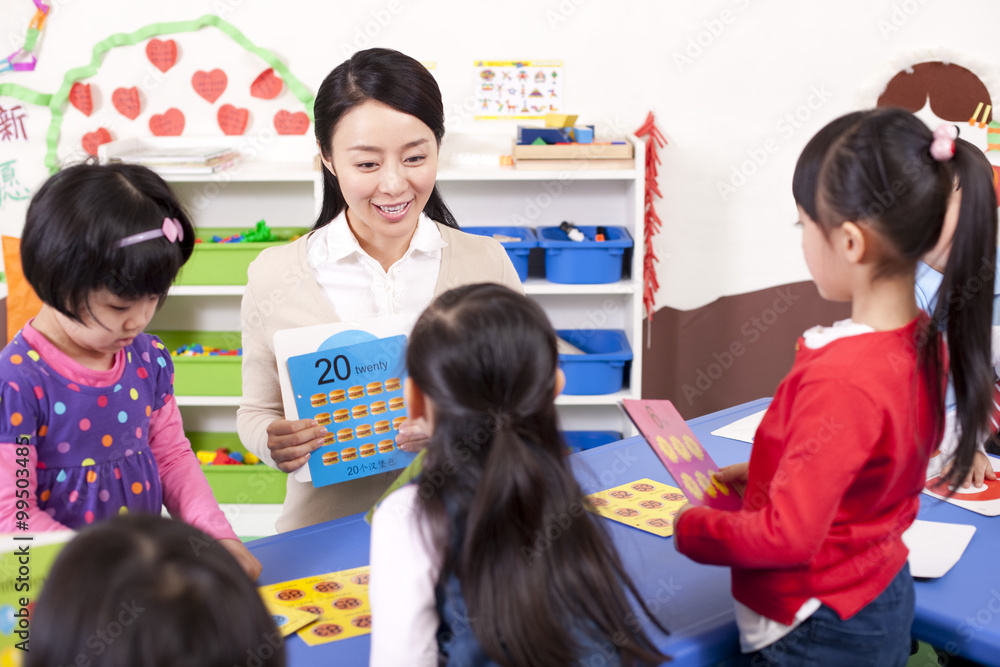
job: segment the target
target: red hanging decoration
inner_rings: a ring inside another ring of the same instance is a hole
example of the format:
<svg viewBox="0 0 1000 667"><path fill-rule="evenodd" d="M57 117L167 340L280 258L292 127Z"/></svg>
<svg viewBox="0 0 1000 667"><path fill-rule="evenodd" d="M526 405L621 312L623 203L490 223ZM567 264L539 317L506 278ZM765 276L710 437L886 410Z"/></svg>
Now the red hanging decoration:
<svg viewBox="0 0 1000 667"><path fill-rule="evenodd" d="M657 173L660 160L656 150L667 145L667 141L655 125L653 112L649 112L644 123L634 134L639 137L649 137L646 142L645 165L644 226L645 234L645 243L643 265L643 301L649 321L653 320L655 295L659 287L656 272L655 263L659 261L653 250L653 238L663 225L655 209L653 197L663 198L658 186Z"/></svg>

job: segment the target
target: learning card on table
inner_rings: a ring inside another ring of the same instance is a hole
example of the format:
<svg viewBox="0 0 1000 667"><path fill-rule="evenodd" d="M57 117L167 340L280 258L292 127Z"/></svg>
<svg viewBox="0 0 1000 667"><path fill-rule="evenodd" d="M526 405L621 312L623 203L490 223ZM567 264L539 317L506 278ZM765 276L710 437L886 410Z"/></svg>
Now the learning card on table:
<svg viewBox="0 0 1000 667"><path fill-rule="evenodd" d="M662 537L672 536L674 518L679 510L687 501L680 489L649 479L641 479L586 496L596 512L604 517Z"/></svg>
<svg viewBox="0 0 1000 667"><path fill-rule="evenodd" d="M734 490L716 479L714 474L719 468L701 445L682 417L669 400L651 400L625 399L622 403L627 413L676 482L680 485L691 504L708 506L716 509L737 510L742 507L742 500Z"/></svg>
<svg viewBox="0 0 1000 667"><path fill-rule="evenodd" d="M283 637L288 636L319 619L322 614L315 612L310 612L299 608L284 606L269 598L264 598L265 605Z"/></svg>
<svg viewBox="0 0 1000 667"><path fill-rule="evenodd" d="M368 593L369 566L356 568L259 587L259 591L269 609L282 608L304 612L319 616L315 622L298 630L298 634L306 644L313 646L371 633L371 618Z"/></svg>
<svg viewBox="0 0 1000 667"><path fill-rule="evenodd" d="M949 489L941 480L940 474L936 474L927 479L923 493L969 510L987 516L1000 516L1000 480L984 480L983 485L979 487L972 486L965 488L959 486L949 498L948 495ZM994 470L1000 471L1000 460L990 455L989 460Z"/></svg>
<svg viewBox="0 0 1000 667"><path fill-rule="evenodd" d="M299 481L312 481L314 486L320 487L406 467L416 455L397 449L395 438L406 415L404 396L406 334L386 335L394 331L408 332L414 320L411 315L384 318L390 322L364 323L365 329L353 328L358 322L280 331L274 336L286 419L311 418L328 430L323 445L311 454L308 464L294 474Z"/></svg>

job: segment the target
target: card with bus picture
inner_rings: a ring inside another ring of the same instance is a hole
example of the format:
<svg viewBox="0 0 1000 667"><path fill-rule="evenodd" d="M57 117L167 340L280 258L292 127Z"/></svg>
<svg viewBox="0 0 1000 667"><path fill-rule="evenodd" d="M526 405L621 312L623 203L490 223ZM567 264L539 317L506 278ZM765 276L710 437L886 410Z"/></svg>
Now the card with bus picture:
<svg viewBox="0 0 1000 667"><path fill-rule="evenodd" d="M662 537L670 537L673 533L673 521L678 511L688 501L680 489L649 479L640 479L613 488L591 494L587 496L595 512L604 517Z"/></svg>
<svg viewBox="0 0 1000 667"><path fill-rule="evenodd" d="M683 418L669 400L651 400L625 399L622 403L627 413L653 450L678 484L692 505L703 505L718 509L735 511L742 507L742 500L736 490L719 481L715 475L718 467L687 425Z"/></svg>
<svg viewBox="0 0 1000 667"><path fill-rule="evenodd" d="M306 644L313 646L371 633L371 617L368 594L369 565L351 569L259 587L259 592L271 610L283 608L305 612L316 616L316 621L298 630L298 634Z"/></svg>

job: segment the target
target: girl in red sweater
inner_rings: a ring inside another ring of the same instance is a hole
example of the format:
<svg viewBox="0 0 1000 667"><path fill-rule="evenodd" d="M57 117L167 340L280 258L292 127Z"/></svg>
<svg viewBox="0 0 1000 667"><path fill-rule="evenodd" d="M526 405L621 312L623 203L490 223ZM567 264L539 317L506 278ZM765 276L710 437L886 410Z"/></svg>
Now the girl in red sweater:
<svg viewBox="0 0 1000 667"><path fill-rule="evenodd" d="M963 481L976 451L975 436L987 423L992 395L990 341L997 216L993 187L987 178L963 180L963 206L970 206L970 223L957 230L933 317L922 313L914 299L914 268L939 237L958 162L984 158L971 144L955 141L956 128L946 125L933 132L912 114L895 108L852 113L828 124L808 143L797 163L793 184L807 265L822 297L852 303L851 319L808 330L797 342L794 366L781 384L757 432L749 463L723 470L722 480L746 483L742 510L730 513L697 506L679 515L674 537L677 549L698 562L730 566L742 649L753 665L841 664L891 666L907 663L915 597L901 536L916 516L929 458L942 434L944 383L950 358L962 434L948 481ZM938 328L948 326L947 353Z"/></svg>

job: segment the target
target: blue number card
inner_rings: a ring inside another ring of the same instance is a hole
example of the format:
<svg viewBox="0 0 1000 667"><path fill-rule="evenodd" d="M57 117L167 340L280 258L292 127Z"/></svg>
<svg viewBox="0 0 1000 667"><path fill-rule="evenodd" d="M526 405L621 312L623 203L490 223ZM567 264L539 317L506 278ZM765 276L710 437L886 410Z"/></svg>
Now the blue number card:
<svg viewBox="0 0 1000 667"><path fill-rule="evenodd" d="M395 443L396 434L406 415L402 386L405 375L406 336L398 335L290 357L287 366L299 418L312 418L329 430L323 445L312 453L308 464L314 486L319 487L406 467L416 455L400 451Z"/></svg>

